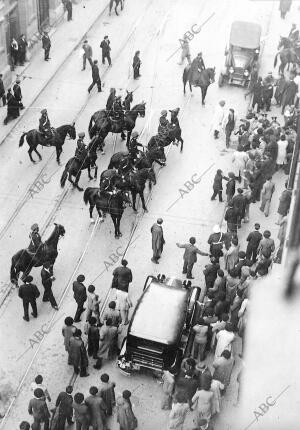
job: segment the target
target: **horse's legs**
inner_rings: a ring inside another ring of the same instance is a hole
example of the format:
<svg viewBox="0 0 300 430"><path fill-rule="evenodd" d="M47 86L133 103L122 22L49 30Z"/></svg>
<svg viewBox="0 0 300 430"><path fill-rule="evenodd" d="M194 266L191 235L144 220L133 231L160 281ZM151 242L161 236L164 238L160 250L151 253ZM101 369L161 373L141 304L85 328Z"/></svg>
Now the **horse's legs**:
<svg viewBox="0 0 300 430"><path fill-rule="evenodd" d="M132 207L135 213L137 211L136 206L136 195L137 195L136 191L133 191L131 192L132 196Z"/></svg>
<svg viewBox="0 0 300 430"><path fill-rule="evenodd" d="M120 1L121 5L121 10L123 10L124 6L123 0ZM130 110L130 109L129 108L129 110Z"/></svg>
<svg viewBox="0 0 300 430"><path fill-rule="evenodd" d="M179 140L181 142L180 151L181 153L183 150L183 144L184 142L181 136Z"/></svg>
<svg viewBox="0 0 300 430"><path fill-rule="evenodd" d="M116 215L112 214L110 214L114 225L115 233L115 238L119 239L117 238L119 238L118 233L117 220Z"/></svg>
<svg viewBox="0 0 300 430"><path fill-rule="evenodd" d="M60 156L62 152L62 147L56 146L56 160L59 165L60 165Z"/></svg>
<svg viewBox="0 0 300 430"><path fill-rule="evenodd" d="M205 99L207 91L207 88L203 87L205 88L201 87L202 97L202 105L205 105Z"/></svg>
<svg viewBox="0 0 300 430"><path fill-rule="evenodd" d="M40 153L38 152L37 147L38 146L34 147L33 149L38 156L41 161L42 159L42 157Z"/></svg>
<svg viewBox="0 0 300 430"><path fill-rule="evenodd" d="M111 11L113 6L114 0L110 0L109 7L109 15L111 15Z"/></svg>
<svg viewBox="0 0 300 430"><path fill-rule="evenodd" d="M93 213L93 209L94 211L95 204L90 202L89 210L90 218L90 222L93 223L95 222L92 215Z"/></svg>
<svg viewBox="0 0 300 430"><path fill-rule="evenodd" d="M149 212L148 211L146 207L145 202L143 191L143 190L139 192L140 198L141 198L142 206L142 207L145 212Z"/></svg>
<svg viewBox="0 0 300 430"><path fill-rule="evenodd" d="M125 140L126 136L123 130L122 129L121 135L121 139L124 140Z"/></svg>
<svg viewBox="0 0 300 430"><path fill-rule="evenodd" d="M102 213L100 208L98 208L100 207L96 205L96 207L100 221L101 222L103 222L104 221Z"/></svg>
<svg viewBox="0 0 300 430"><path fill-rule="evenodd" d="M91 169L89 164L87 171L88 169L88 177L91 181L93 178L91 175Z"/></svg>
<svg viewBox="0 0 300 430"><path fill-rule="evenodd" d="M192 88L191 81L189 81L190 92L192 92Z"/></svg>
<svg viewBox="0 0 300 430"><path fill-rule="evenodd" d="M183 80L184 90L184 96L186 93L186 85L187 81Z"/></svg>
<svg viewBox="0 0 300 430"><path fill-rule="evenodd" d="M97 177L98 167L96 164L95 168L94 179L98 178Z"/></svg>
<svg viewBox="0 0 300 430"><path fill-rule="evenodd" d="M74 185L79 191L83 191L83 187L82 189L78 184L81 174L81 170L79 170L75 177L75 180Z"/></svg>
<svg viewBox="0 0 300 430"><path fill-rule="evenodd" d="M115 12L117 16L119 15L117 10L118 4L118 2L116 2L115 8Z"/></svg>
<svg viewBox="0 0 300 430"><path fill-rule="evenodd" d="M116 218L117 226L118 237L121 237L122 235L122 233L120 231L120 226L121 218L121 214L119 217L117 214Z"/></svg>
<svg viewBox="0 0 300 430"><path fill-rule="evenodd" d="M31 161L34 163L36 163L36 162L32 157L32 151L35 149L32 147L30 147L28 151L29 156Z"/></svg>
<svg viewBox="0 0 300 430"><path fill-rule="evenodd" d="M129 130L128 132L127 130L127 140L126 145L128 149L129 147L130 139L132 131L133 130Z"/></svg>

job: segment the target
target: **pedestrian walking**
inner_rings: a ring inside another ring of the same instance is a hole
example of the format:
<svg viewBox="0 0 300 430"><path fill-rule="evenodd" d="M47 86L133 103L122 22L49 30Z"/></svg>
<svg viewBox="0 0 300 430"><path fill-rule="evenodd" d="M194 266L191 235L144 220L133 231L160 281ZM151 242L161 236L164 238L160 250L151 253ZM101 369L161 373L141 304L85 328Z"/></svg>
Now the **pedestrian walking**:
<svg viewBox="0 0 300 430"><path fill-rule="evenodd" d="M289 210L291 202L292 194L292 190L288 189L287 190L288 182L285 183L285 188L286 188L282 193L279 199L279 204L277 212L279 215L278 220L276 223L278 226L282 220L283 217L286 216Z"/></svg>
<svg viewBox="0 0 300 430"><path fill-rule="evenodd" d="M211 381L205 383L201 389L197 390L195 394L192 399L193 407L196 411L195 422L198 429L201 421L202 423L202 419L207 419L205 420L210 421L212 414L213 392L210 391Z"/></svg>
<svg viewBox="0 0 300 430"><path fill-rule="evenodd" d="M172 406L172 396L174 391L175 383L175 373L174 369L170 368L168 368L163 370L162 379L162 388L163 394L161 404L161 409L164 410L170 410Z"/></svg>
<svg viewBox="0 0 300 430"><path fill-rule="evenodd" d="M281 106L283 93L287 83L285 78L284 73L280 73L280 75L275 84L276 89L275 90L274 97L278 106Z"/></svg>
<svg viewBox="0 0 300 430"><path fill-rule="evenodd" d="M229 203L228 201L228 207L225 213L224 220L227 221L227 232L233 233L237 233L238 214L237 213L233 206L233 204L232 199Z"/></svg>
<svg viewBox="0 0 300 430"><path fill-rule="evenodd" d="M229 111L228 115L226 116L223 122L223 126L225 131L226 141L225 140L226 146L226 148L229 148L230 144L230 139L231 135L235 128L235 125L236 121L234 109L230 108Z"/></svg>
<svg viewBox="0 0 300 430"><path fill-rule="evenodd" d="M235 265L238 261L238 255L240 247L238 242L238 238L237 237L233 237L231 241L231 244L228 250L224 250L224 254L225 270L230 271Z"/></svg>
<svg viewBox="0 0 300 430"><path fill-rule="evenodd" d="M72 425L74 423L72 419L73 415L73 410L72 406L73 402L73 395L72 397L73 387L71 386L67 386L65 390L65 391L60 392L57 398L55 405L56 405L56 409L58 409L58 417L56 430L65 430L65 424L67 420L68 425Z"/></svg>
<svg viewBox="0 0 300 430"><path fill-rule="evenodd" d="M215 200L218 194L219 202L221 202L223 201L222 194L223 187L222 183L223 179L227 181L229 181L229 177L224 176L222 170L220 169L218 169L214 178L213 187L213 193L211 197L211 200Z"/></svg>
<svg viewBox="0 0 300 430"><path fill-rule="evenodd" d="M72 406L74 410L75 415L75 419L76 429L79 430L89 430L90 417L89 416L88 406L84 403L84 395L79 392L74 395L74 400Z"/></svg>
<svg viewBox="0 0 300 430"><path fill-rule="evenodd" d="M0 98L2 101L2 105L5 106L6 104L6 97L4 85L3 81L2 77L3 79L3 74L0 74Z"/></svg>
<svg viewBox="0 0 300 430"><path fill-rule="evenodd" d="M212 416L220 412L221 406L221 393L224 388L224 385L219 381L215 379L212 379L211 384L211 388L209 389L213 392L212 407Z"/></svg>
<svg viewBox="0 0 300 430"><path fill-rule="evenodd" d="M179 41L181 42L181 50L182 48L181 57L181 61L177 64L181 65L184 63L185 57L187 60L189 65L191 65L191 58L189 42L187 34L186 36L185 34L183 40Z"/></svg>
<svg viewBox="0 0 300 430"><path fill-rule="evenodd" d="M232 160L233 164L233 170L236 178L240 183L241 181L246 167L246 163L247 163L249 159L249 155L248 154L241 145L238 145L237 149L233 154Z"/></svg>
<svg viewBox="0 0 300 430"><path fill-rule="evenodd" d="M19 53L19 49L17 41L13 38L11 40L10 48L11 66L11 70L14 71L16 66L18 62Z"/></svg>
<svg viewBox="0 0 300 430"><path fill-rule="evenodd" d="M223 249L224 238L219 225L218 224L213 227L213 232L209 237L207 242L210 246L210 255L214 257L218 263L220 257L224 255L223 254L222 248Z"/></svg>
<svg viewBox="0 0 300 430"><path fill-rule="evenodd" d="M88 361L87 352L81 337L82 333L80 329L76 329L74 335L70 338L69 345L69 363L74 366L74 371L76 374L80 374L80 377L86 377L90 375L87 373Z"/></svg>
<svg viewBox="0 0 300 430"><path fill-rule="evenodd" d="M233 208L235 211L237 215L237 227L240 228L241 228L241 222L243 218L244 220L245 215L246 199L244 195L243 194L243 190L242 188L238 188L237 191L237 195L236 195L232 198Z"/></svg>
<svg viewBox="0 0 300 430"><path fill-rule="evenodd" d="M215 139L218 139L221 128L224 118L225 113L224 112L225 101L223 100L219 102L215 109L214 116L213 124L214 136Z"/></svg>
<svg viewBox="0 0 300 430"><path fill-rule="evenodd" d="M117 410L117 422L118 422L120 426L120 430L133 430L137 428L138 426L138 422L133 412L132 407L131 400L130 402L131 392L128 390L124 390L122 394L122 397L118 397L116 402Z"/></svg>
<svg viewBox="0 0 300 430"><path fill-rule="evenodd" d="M186 417L189 410L189 406L184 396L183 396L179 394L174 399L174 403L172 404L172 408L169 417L168 425L167 429L170 430L182 430L183 428L184 422Z"/></svg>
<svg viewBox="0 0 300 430"><path fill-rule="evenodd" d="M217 273L220 268L220 266L217 262L215 258L216 257L211 256L210 259L210 264L205 265L205 267L203 271L204 277L205 275L206 291L207 291L214 286L214 283L217 277Z"/></svg>
<svg viewBox="0 0 300 430"><path fill-rule="evenodd" d="M66 7L67 15L67 21L71 21L72 19L72 1L70 0L66 0L65 7Z"/></svg>
<svg viewBox="0 0 300 430"><path fill-rule="evenodd" d="M35 378L34 382L32 382L30 387L32 392L34 392L36 388L42 389L43 393L44 393L45 399L51 402L51 397L47 388L43 383L43 379L42 375L37 375Z"/></svg>
<svg viewBox="0 0 300 430"><path fill-rule="evenodd" d="M268 176L266 181L263 186L261 194L261 204L260 209L265 215L267 218L269 215L270 205L272 197L273 194L275 189L275 185L273 181L271 176Z"/></svg>
<svg viewBox="0 0 300 430"><path fill-rule="evenodd" d="M256 267L255 272L258 276L259 277L266 276L268 273L269 268L272 263L272 259L270 257L270 253L266 252L263 252L260 257L260 259Z"/></svg>
<svg viewBox="0 0 300 430"><path fill-rule="evenodd" d="M176 243L176 246L180 248L184 248L185 250L183 257L184 262L183 267L182 273L186 275L187 279L195 279L192 275L192 270L194 265L197 260L197 254L198 254L202 256L208 256L208 253L203 252L198 249L195 245L196 241L195 237L191 237L188 244L184 244Z"/></svg>
<svg viewBox="0 0 300 430"><path fill-rule="evenodd" d="M6 98L7 102L7 115L5 119L4 120L4 125L8 125L6 124L12 119L14 119L20 116L20 108L19 103L15 98L13 94L11 93L11 89L9 88L7 92Z"/></svg>
<svg viewBox="0 0 300 430"><path fill-rule="evenodd" d="M229 171L228 176L229 179L226 185L226 189L227 203L229 203L232 199L235 193L236 185L236 178L234 173Z"/></svg>
<svg viewBox="0 0 300 430"><path fill-rule="evenodd" d="M92 48L88 42L88 40L85 40L83 43L82 47L83 51L83 62L82 71L85 70L86 66L86 61L87 59L91 67L93 67L93 62L92 58L93 54Z"/></svg>
<svg viewBox="0 0 300 430"><path fill-rule="evenodd" d="M219 331L216 336L217 342L216 348L215 351L215 359L219 357L220 357L224 350L226 350L231 351L232 347L232 342L233 342L235 338L235 334L233 332L233 327L232 325L229 321L226 325L224 330Z"/></svg>
<svg viewBox="0 0 300 430"><path fill-rule="evenodd" d="M198 323L193 326L193 330L195 333L193 348L193 358L197 361L204 361L205 359L205 349L207 341L208 327L205 323L203 319L204 318L199 318Z"/></svg>
<svg viewBox="0 0 300 430"><path fill-rule="evenodd" d="M69 354L69 350L70 344L69 346L70 339L74 334L76 330L76 327L73 325L74 321L72 317L69 316L65 318L64 323L65 324L62 329L62 334L64 338L65 351L66 350ZM71 364L68 360L68 364L70 365Z"/></svg>
<svg viewBox="0 0 300 430"><path fill-rule="evenodd" d="M113 409L115 406L116 401L115 396L115 383L109 381L109 375L105 373L103 374L102 374L100 378L101 382L98 391L98 396L102 398L106 406L106 410L105 412L106 416L111 416L113 412Z"/></svg>
<svg viewBox="0 0 300 430"><path fill-rule="evenodd" d="M262 96L262 102L263 106L262 107L266 109L267 112L270 111L271 101L273 96L274 86L273 88L274 83L274 79L272 73L270 71L266 77L263 81Z"/></svg>
<svg viewBox="0 0 300 430"><path fill-rule="evenodd" d="M161 258L162 250L163 252L163 247L165 243L162 226L163 220L162 218L158 218L156 223L152 225L151 230L152 240L152 244L153 256L150 260L156 264L160 264L158 260Z"/></svg>
<svg viewBox="0 0 300 430"><path fill-rule="evenodd" d="M262 97L263 93L263 88L262 77L258 77L258 78L257 82L253 85L253 91L252 89L253 95L252 107L254 110L257 104L257 113L259 113L263 106L263 101Z"/></svg>
<svg viewBox="0 0 300 430"><path fill-rule="evenodd" d="M246 252L246 258L250 260L254 263L257 261L257 252L259 244L262 239L262 235L259 231L260 227L260 223L255 223L254 227L254 231L250 232L246 240L248 241Z"/></svg>
<svg viewBox="0 0 300 430"><path fill-rule="evenodd" d="M18 295L22 299L23 303L24 314L23 318L25 321L29 321L29 304L31 305L32 311L31 315L36 319L38 315L37 310L36 300L40 295L40 293L36 285L31 283L33 281L33 277L29 274L24 280L24 284L20 286Z"/></svg>
<svg viewBox="0 0 300 430"><path fill-rule="evenodd" d="M74 319L74 322L80 322L81 320L80 318L82 313L85 311L84 304L87 299L86 288L83 283L85 279L85 276L81 274L77 278L77 280L73 282L73 286L74 298L77 304L77 308Z"/></svg>
<svg viewBox="0 0 300 430"><path fill-rule="evenodd" d="M34 391L34 397L30 401L28 407L28 413L33 416L34 421L32 425L32 430L40 430L42 422L44 425L44 430L49 430L49 423L50 415L43 390L40 388L36 388Z"/></svg>
<svg viewBox="0 0 300 430"><path fill-rule="evenodd" d="M134 79L138 79L140 76L141 78L140 71L141 62L140 57L140 51L136 51L134 56L133 61L132 68L133 66L133 75Z"/></svg>
<svg viewBox="0 0 300 430"><path fill-rule="evenodd" d="M285 107L288 106L294 105L296 95L298 91L298 89L297 85L294 81L294 77L295 76L291 75L284 88L282 96L282 100L281 104L282 108L281 112L282 116L284 113Z"/></svg>
<svg viewBox="0 0 300 430"><path fill-rule="evenodd" d="M273 239L272 237L271 239L271 233L269 230L265 230L263 234L263 237L260 242L258 247L257 251L260 256L263 254L265 254L269 256L274 252L275 248L275 243Z"/></svg>
<svg viewBox="0 0 300 430"><path fill-rule="evenodd" d="M120 325L121 321L120 311L116 309L116 303L115 301L111 301L108 305L108 309L104 312L102 320L103 324L109 317L112 321L112 324L114 327L118 327Z"/></svg>
<svg viewBox="0 0 300 430"><path fill-rule="evenodd" d="M288 140L287 142L286 137L283 133L280 137L280 138L277 143L278 151L276 159L276 166L277 170L278 170L284 166L285 163L286 165L287 159L287 152Z"/></svg>
<svg viewBox="0 0 300 430"><path fill-rule="evenodd" d="M58 307L52 291L52 283L54 278L53 275L51 268L51 263L49 262L45 262L41 271L42 284L44 288L44 292L42 300L44 302L50 302L51 306L56 310L58 310Z"/></svg>
<svg viewBox="0 0 300 430"><path fill-rule="evenodd" d="M108 37L109 36L105 36L100 45L100 47L102 50L102 64L105 64L105 59L109 60L108 61L109 66L113 65L112 64L110 54L111 49L110 45L110 41Z"/></svg>
<svg viewBox="0 0 300 430"><path fill-rule="evenodd" d="M88 88L88 89L89 94L96 83L98 90L98 92L102 92L101 85L101 81L99 72L98 61L96 60L93 61L92 72L92 83Z"/></svg>
<svg viewBox="0 0 300 430"><path fill-rule="evenodd" d="M95 287L94 285L90 285L88 286L87 295L87 304L86 321L89 321L91 316L94 314L95 310L96 300L97 302L95 291Z"/></svg>
<svg viewBox="0 0 300 430"><path fill-rule="evenodd" d="M26 60L26 55L28 43L24 34L22 34L18 40L18 60L20 65L23 66Z"/></svg>
<svg viewBox="0 0 300 430"><path fill-rule="evenodd" d="M98 387L92 386L89 390L90 395L85 399L85 403L88 407L89 414L90 418L90 424L94 430L102 430L106 428L105 421L106 421L105 416L106 406L104 400L98 394Z"/></svg>
<svg viewBox="0 0 300 430"><path fill-rule="evenodd" d="M224 350L219 358L216 358L213 363L214 372L213 375L213 379L219 381L224 385L224 389L222 390L222 394L224 394L228 386L229 386L232 372L234 363L234 359L231 356L231 352L227 350Z"/></svg>
<svg viewBox="0 0 300 430"><path fill-rule="evenodd" d="M132 270L127 267L128 263L128 261L122 258L121 262L121 266L118 267L113 271L113 275L112 288L115 288L128 293L129 285L132 281Z"/></svg>
<svg viewBox="0 0 300 430"><path fill-rule="evenodd" d="M89 321L88 336L88 355L94 357L92 358L97 360L97 355L99 348L99 338L100 340L99 330L97 326L97 321L95 317L90 317L88 321Z"/></svg>
<svg viewBox="0 0 300 430"><path fill-rule="evenodd" d="M42 47L44 50L44 60L47 61L51 58L49 57L51 46L51 41L47 31L45 31L43 32L42 41Z"/></svg>
<svg viewBox="0 0 300 430"><path fill-rule="evenodd" d="M96 363L94 366L95 369L100 369L102 366L103 359L107 360L111 360L115 354L116 350L118 331L117 327L112 326L112 321L109 317L106 321L105 325L102 326L100 330L100 338L98 354L98 358Z"/></svg>
<svg viewBox="0 0 300 430"><path fill-rule="evenodd" d="M18 79L17 77L16 82L13 87L13 90L15 99L19 104L20 109L24 109L24 107L22 103L22 93L20 85L21 81L19 77Z"/></svg>

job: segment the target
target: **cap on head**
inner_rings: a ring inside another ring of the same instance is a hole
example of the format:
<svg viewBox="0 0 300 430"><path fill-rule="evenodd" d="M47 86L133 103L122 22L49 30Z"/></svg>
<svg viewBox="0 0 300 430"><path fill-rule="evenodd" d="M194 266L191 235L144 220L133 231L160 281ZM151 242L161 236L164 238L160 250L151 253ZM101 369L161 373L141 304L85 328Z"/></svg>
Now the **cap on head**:
<svg viewBox="0 0 300 430"><path fill-rule="evenodd" d="M42 375L37 375L35 379L35 381L37 384L41 384L43 382L43 378Z"/></svg>
<svg viewBox="0 0 300 430"><path fill-rule="evenodd" d="M95 396L98 392L98 388L94 386L92 386L91 388L90 386L89 392L90 394Z"/></svg>
<svg viewBox="0 0 300 430"><path fill-rule="evenodd" d="M85 132L79 132L78 135L79 138L81 138L85 137Z"/></svg>
<svg viewBox="0 0 300 430"><path fill-rule="evenodd" d="M16 81L16 83L20 83L21 82L20 78L17 78Z"/></svg>
<svg viewBox="0 0 300 430"><path fill-rule="evenodd" d="M84 40L83 44L84 43L88 43L88 40Z"/></svg>
<svg viewBox="0 0 300 430"><path fill-rule="evenodd" d="M44 391L40 388L36 388L34 391L34 396L37 398L42 398L44 395Z"/></svg>
<svg viewBox="0 0 300 430"><path fill-rule="evenodd" d="M166 116L167 114L167 110L162 110L161 113L162 116Z"/></svg>
<svg viewBox="0 0 300 430"><path fill-rule="evenodd" d="M258 229L256 230L260 229L260 224L259 223L255 223L254 227L256 228L254 229Z"/></svg>
<svg viewBox="0 0 300 430"><path fill-rule="evenodd" d="M22 421L20 424L19 429L22 430L30 430L30 424L26 421Z"/></svg>
<svg viewBox="0 0 300 430"><path fill-rule="evenodd" d="M93 285L89 285L88 288L88 292L93 293L95 290L95 286Z"/></svg>
<svg viewBox="0 0 300 430"><path fill-rule="evenodd" d="M84 282L85 278L86 277L82 274L80 274L79 276L78 274L77 281L80 282Z"/></svg>
<svg viewBox="0 0 300 430"><path fill-rule="evenodd" d="M25 283L29 283L33 281L33 277L30 275L28 275L24 280Z"/></svg>
<svg viewBox="0 0 300 430"><path fill-rule="evenodd" d="M41 114L43 114L47 113L47 109L42 109L41 112Z"/></svg>
<svg viewBox="0 0 300 430"><path fill-rule="evenodd" d="M128 390L124 390L122 394L123 398L128 399L131 397L131 392Z"/></svg>
<svg viewBox="0 0 300 430"><path fill-rule="evenodd" d="M38 229L39 229L38 225L39 224L35 223L31 226L31 230L34 231Z"/></svg>
<svg viewBox="0 0 300 430"><path fill-rule="evenodd" d="M163 219L162 218L158 218L157 220L157 224L162 224L163 223Z"/></svg>
<svg viewBox="0 0 300 430"><path fill-rule="evenodd" d="M109 380L109 375L105 373L103 374L102 374L100 378L102 382L108 382Z"/></svg>
<svg viewBox="0 0 300 430"><path fill-rule="evenodd" d="M128 265L128 261L126 259L122 259L121 263L123 266L127 266Z"/></svg>
<svg viewBox="0 0 300 430"><path fill-rule="evenodd" d="M111 301L108 306L109 306L110 309L115 309L116 307L116 302L115 301Z"/></svg>
<svg viewBox="0 0 300 430"><path fill-rule="evenodd" d="M215 225L213 228L213 233L220 233L221 229L220 231L220 226L219 225Z"/></svg>
<svg viewBox="0 0 300 430"><path fill-rule="evenodd" d="M139 136L139 133L136 131L135 130L132 134L132 138L135 138Z"/></svg>
<svg viewBox="0 0 300 430"><path fill-rule="evenodd" d="M196 242L196 238L195 237L191 237L189 240L189 241L191 244L195 244Z"/></svg>

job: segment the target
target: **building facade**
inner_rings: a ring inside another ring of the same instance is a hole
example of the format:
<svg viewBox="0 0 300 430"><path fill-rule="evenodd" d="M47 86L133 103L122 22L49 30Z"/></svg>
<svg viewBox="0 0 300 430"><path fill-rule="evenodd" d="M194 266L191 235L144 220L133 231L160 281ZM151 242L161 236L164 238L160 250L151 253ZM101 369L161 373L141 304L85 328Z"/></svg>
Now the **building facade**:
<svg viewBox="0 0 300 430"><path fill-rule="evenodd" d="M12 38L18 39L24 33L29 45L28 50L30 51L39 40L42 30L54 25L61 17L63 13L63 6L61 0L0 0L0 73L3 73L5 83L9 83L11 78L10 67L11 63L10 48Z"/></svg>

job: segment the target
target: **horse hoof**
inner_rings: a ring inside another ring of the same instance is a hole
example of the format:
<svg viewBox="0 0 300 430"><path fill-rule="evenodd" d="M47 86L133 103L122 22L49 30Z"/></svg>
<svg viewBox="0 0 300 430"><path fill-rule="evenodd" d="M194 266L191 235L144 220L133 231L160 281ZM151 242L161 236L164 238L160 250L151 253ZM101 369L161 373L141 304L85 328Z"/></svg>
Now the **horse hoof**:
<svg viewBox="0 0 300 430"><path fill-rule="evenodd" d="M90 218L90 223L95 223L95 220L92 218Z"/></svg>
<svg viewBox="0 0 300 430"><path fill-rule="evenodd" d="M147 213L148 213L148 209L146 208L144 208L144 212Z"/></svg>
<svg viewBox="0 0 300 430"><path fill-rule="evenodd" d="M122 237L122 233L121 232L117 235L120 237Z"/></svg>

